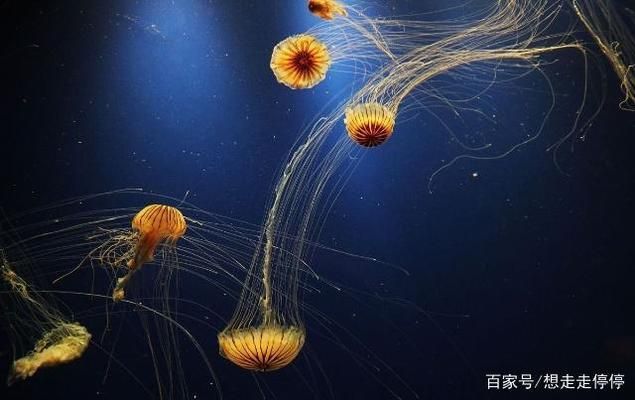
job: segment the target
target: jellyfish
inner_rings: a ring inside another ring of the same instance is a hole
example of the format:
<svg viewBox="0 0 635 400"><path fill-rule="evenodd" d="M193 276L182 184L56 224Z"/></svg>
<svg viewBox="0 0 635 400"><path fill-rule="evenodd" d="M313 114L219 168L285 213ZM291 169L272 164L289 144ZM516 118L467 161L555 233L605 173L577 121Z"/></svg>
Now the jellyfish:
<svg viewBox="0 0 635 400"><path fill-rule="evenodd" d="M271 262L272 224L265 228L266 240L263 253L256 252L237 307L232 318L228 324L217 336L220 355L240 367L249 370L263 372L278 370L290 364L299 354L305 342L306 333L299 315L299 306L297 298L298 284L297 276L293 274L289 276L279 275L274 279ZM261 274L256 271L262 256L263 264Z"/></svg>
<svg viewBox="0 0 635 400"><path fill-rule="evenodd" d="M281 205L287 202L285 187L288 181L284 179L278 183L272 206L268 213L260 242L254 255L236 308L228 324L217 336L220 355L241 368L262 372L278 370L290 364L299 354L305 342L306 332L300 315L298 298L299 282L299 272L302 255L291 252L279 252L274 246L278 221L276 213ZM283 177L287 177L291 167L287 166ZM302 237L295 239L302 241Z"/></svg>
<svg viewBox="0 0 635 400"><path fill-rule="evenodd" d="M125 288L134 273L145 263L153 261L156 248L160 243L165 242L168 246L173 247L186 231L187 225L182 213L177 209L170 206L156 204L152 204L147 206L137 213L132 221L132 233L131 238L136 242L130 258L126 263L128 271L124 277L118 278L112 295L113 301L119 301L125 297Z"/></svg>
<svg viewBox="0 0 635 400"><path fill-rule="evenodd" d="M337 15L343 16L347 16L348 14L344 6L340 3L334 0L309 0L308 4L308 8L310 12L320 18L327 20L331 20Z"/></svg>
<svg viewBox="0 0 635 400"><path fill-rule="evenodd" d="M85 327L76 322L71 322L61 315L57 308L38 293L32 290L29 284L15 272L3 252L0 252L0 275L4 283L8 285L15 300L21 307L15 307L28 316L28 321L23 324L40 337L36 342L32 350L13 362L7 380L8 385L32 377L39 369L47 367L53 367L71 362L80 358L90 343L91 335ZM22 324L11 324L15 329Z"/></svg>
<svg viewBox="0 0 635 400"><path fill-rule="evenodd" d="M305 89L312 88L324 79L329 68L331 61L328 49L324 44L311 35L296 35L288 38L277 44L274 49L272 54L270 66L279 82L293 89Z"/></svg>
<svg viewBox="0 0 635 400"><path fill-rule="evenodd" d="M348 108L345 112L346 117L344 121L348 135L353 141L362 146L367 147L372 147L380 145L386 141L392 134L394 128L395 120L394 113L384 106L378 103L367 103Z"/></svg>

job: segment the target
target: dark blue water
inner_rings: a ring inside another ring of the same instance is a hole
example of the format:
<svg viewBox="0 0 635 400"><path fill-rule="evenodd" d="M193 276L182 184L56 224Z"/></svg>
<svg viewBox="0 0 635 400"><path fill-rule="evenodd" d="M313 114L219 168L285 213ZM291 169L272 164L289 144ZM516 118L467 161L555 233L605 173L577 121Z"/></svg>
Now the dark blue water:
<svg viewBox="0 0 635 400"><path fill-rule="evenodd" d="M314 319L307 318L308 342L303 355L292 368L255 378L218 357L214 331L192 325L192 331L208 353L227 399L275 398L408 399L537 398L627 398L635 370L633 235L635 115L619 110L619 84L606 65L592 65L588 117L599 105L604 83L609 93L585 140L566 141L558 155L559 168L547 148L571 129L585 79L583 58L575 51L546 56L545 72L553 79L558 104L539 139L498 161L461 161L437 176L428 192L428 180L441 165L462 152L439 121L424 111L398 123L394 138L363 157L328 216L319 241L329 247L385 261L380 264L330 251L317 251L311 263L318 273L346 288L342 294L323 284L321 293L306 295L304 301L336 321L335 334L343 343L334 343ZM285 36L307 30L319 21L306 11L304 1L160 1L0 3L2 107L2 186L0 205L8 216L70 197L133 186L180 198L189 190L188 200L206 210L258 224L262 223L277 175L302 131L324 109L346 99L336 97L353 78L333 72L320 86L308 91L291 91L276 82L269 68L270 49ZM461 124L447 109L436 110L458 136L476 144L491 142L503 149L538 128L551 99L544 81L535 73L508 86L494 87L486 98L471 104L494 118L494 124L473 116ZM31 380L2 391L2 399L101 398L114 399L153 398L116 365L104 381L107 355L91 348L80 361L55 369L43 370ZM486 374L526 374L626 374L624 391L486 391ZM152 389L154 384L151 362L141 334L126 331L115 355ZM208 375L193 348L184 345L182 354L192 398L215 398ZM383 6L370 6L369 15L410 14L446 7L448 2L389 1ZM234 308L202 284L187 289L228 319ZM12 360L11 347L3 336L2 376ZM75 299L65 299L70 306L85 307ZM464 5L466 12L485 2ZM387 264L408 270L407 276Z"/></svg>

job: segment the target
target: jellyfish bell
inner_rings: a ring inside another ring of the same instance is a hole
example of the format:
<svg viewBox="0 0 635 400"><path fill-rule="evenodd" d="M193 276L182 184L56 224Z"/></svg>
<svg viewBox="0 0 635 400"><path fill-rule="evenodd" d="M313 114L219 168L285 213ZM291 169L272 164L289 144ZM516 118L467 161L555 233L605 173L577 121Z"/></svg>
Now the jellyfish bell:
<svg viewBox="0 0 635 400"><path fill-rule="evenodd" d="M306 89L314 87L324 79L331 63L331 58L326 45L315 37L308 34L303 34L290 37L282 41L275 46L272 54L270 66L278 82L283 84L292 89Z"/></svg>
<svg viewBox="0 0 635 400"><path fill-rule="evenodd" d="M382 144L392 135L395 123L395 114L385 106L378 103L372 102L359 104L346 110L344 122L349 137L358 144L365 147L374 147Z"/></svg>
<svg viewBox="0 0 635 400"><path fill-rule="evenodd" d="M308 8L311 13L316 16L325 20L330 20L337 16L347 16L348 14L344 6L340 3L334 0L308 0Z"/></svg>
<svg viewBox="0 0 635 400"><path fill-rule="evenodd" d="M305 343L305 332L302 327L292 326L285 326L274 324L264 324L258 327L225 330L218 335L220 355L240 367L248 370L264 372L277 370L289 365L297 356Z"/></svg>

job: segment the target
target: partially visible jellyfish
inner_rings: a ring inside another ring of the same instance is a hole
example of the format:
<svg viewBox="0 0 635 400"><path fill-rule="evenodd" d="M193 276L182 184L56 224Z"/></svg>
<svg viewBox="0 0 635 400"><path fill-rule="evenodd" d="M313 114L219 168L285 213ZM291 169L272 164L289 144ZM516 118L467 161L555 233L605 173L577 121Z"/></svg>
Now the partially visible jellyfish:
<svg viewBox="0 0 635 400"><path fill-rule="evenodd" d="M316 85L324 79L329 68L331 61L330 55L327 47L313 36L304 34L289 37L276 45L273 51L270 64L272 70L277 80L281 83L293 89L306 89L311 88Z"/></svg>
<svg viewBox="0 0 635 400"><path fill-rule="evenodd" d="M624 97L619 107L628 111L635 111L635 29L635 17L632 13L629 17L620 15L614 0L571 0L573 8L582 23L610 63L619 80Z"/></svg>
<svg viewBox="0 0 635 400"><path fill-rule="evenodd" d="M329 20L333 19L336 15L343 16L347 16L348 14L344 6L340 2L333 0L309 0L308 4L308 8L310 12L320 18L325 20Z"/></svg>
<svg viewBox="0 0 635 400"><path fill-rule="evenodd" d="M9 386L17 381L26 379L33 376L40 368L53 367L71 362L81 357L90 343L91 335L85 327L76 322L71 322L62 316L56 308L36 292L32 291L29 284L13 270L5 255L0 250L0 275L4 283L9 287L10 293L21 306L15 308L25 315L15 315L19 322L22 318L29 318L23 323L39 333L39 338L35 343L32 350L25 355L15 360L12 365L7 380ZM4 309L5 313L10 311Z"/></svg>
<svg viewBox="0 0 635 400"><path fill-rule="evenodd" d="M380 145L386 141L392 134L395 123L395 114L386 107L378 103L365 103L346 109L344 122L349 136L356 143L364 147L372 147Z"/></svg>
<svg viewBox="0 0 635 400"><path fill-rule="evenodd" d="M129 269L126 275L118 279L112 295L114 301L119 301L125 297L125 288L134 273L145 263L154 261L154 254L158 245L163 242L170 247L174 247L179 238L186 232L187 225L181 212L177 209L170 206L156 204L152 204L147 206L137 213L132 221L132 231L128 239L135 243L126 265Z"/></svg>

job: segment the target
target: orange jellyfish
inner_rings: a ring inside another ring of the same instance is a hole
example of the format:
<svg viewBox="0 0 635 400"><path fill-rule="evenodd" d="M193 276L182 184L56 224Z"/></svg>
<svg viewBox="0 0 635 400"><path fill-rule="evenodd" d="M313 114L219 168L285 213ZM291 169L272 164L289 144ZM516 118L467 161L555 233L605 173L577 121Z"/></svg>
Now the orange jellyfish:
<svg viewBox="0 0 635 400"><path fill-rule="evenodd" d="M289 37L276 45L273 51L270 65L278 82L283 84L293 89L305 89L310 88L316 85L324 79L331 63L331 59L326 45L311 35L304 34Z"/></svg>
<svg viewBox="0 0 635 400"><path fill-rule="evenodd" d="M145 263L153 261L156 248L162 241L173 247L180 237L185 233L187 226L186 222L181 212L176 208L164 205L152 204L147 206L137 213L132 221L132 226L134 237L137 240L131 257L127 262L128 272L123 278L118 278L116 286L113 292L113 300L117 301L123 299L125 295L124 289L133 274Z"/></svg>
<svg viewBox="0 0 635 400"><path fill-rule="evenodd" d="M345 118L344 122L348 134L351 139L360 145L366 147L374 147L382 144L392 135L395 123L395 114L385 106L381 104L372 102L360 104L345 111Z"/></svg>
<svg viewBox="0 0 635 400"><path fill-rule="evenodd" d="M310 12L320 18L327 20L331 20L337 15L344 16L348 16L347 12L342 4L334 0L309 0L308 4L308 8Z"/></svg>
<svg viewBox="0 0 635 400"><path fill-rule="evenodd" d="M282 326L276 323L267 323L257 327L252 327L240 329L225 330L218 335L220 354L235 364L247 370L266 372L282 368L291 363L298 355L305 341L305 333L303 328L295 326Z"/></svg>

